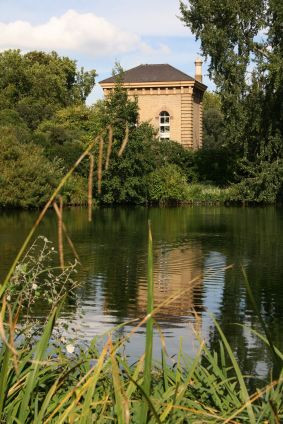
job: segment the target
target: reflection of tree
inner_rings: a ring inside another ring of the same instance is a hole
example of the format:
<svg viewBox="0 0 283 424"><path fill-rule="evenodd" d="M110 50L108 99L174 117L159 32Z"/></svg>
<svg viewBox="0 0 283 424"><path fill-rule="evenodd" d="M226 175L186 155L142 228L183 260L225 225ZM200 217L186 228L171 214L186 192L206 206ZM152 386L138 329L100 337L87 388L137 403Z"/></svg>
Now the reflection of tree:
<svg viewBox="0 0 283 424"><path fill-rule="evenodd" d="M222 220L226 227L227 236L223 237L221 250L227 256L227 263L235 264L234 269L227 271L223 289L222 305L217 316L219 322L231 345L239 361L242 371L255 376L262 366L261 373L266 371L266 364L270 369L270 355L263 343L246 329L240 326L232 325L234 323L246 324L262 332L257 318L247 297L240 265L245 267L250 284L257 304L273 336L274 341L281 350L283 346L279 327L282 316L281 302L278 297L281 293L279 285L283 275L279 260L280 244L279 218L277 209L269 208L263 209L246 209L236 210L237 213L232 213L228 217L225 213ZM217 348L219 337L217 332L214 328L210 336L210 343L213 348ZM206 243L206 249L211 244Z"/></svg>
<svg viewBox="0 0 283 424"><path fill-rule="evenodd" d="M0 211L0 282L7 272L20 247L33 224L37 214L24 211L11 210L7 211Z"/></svg>

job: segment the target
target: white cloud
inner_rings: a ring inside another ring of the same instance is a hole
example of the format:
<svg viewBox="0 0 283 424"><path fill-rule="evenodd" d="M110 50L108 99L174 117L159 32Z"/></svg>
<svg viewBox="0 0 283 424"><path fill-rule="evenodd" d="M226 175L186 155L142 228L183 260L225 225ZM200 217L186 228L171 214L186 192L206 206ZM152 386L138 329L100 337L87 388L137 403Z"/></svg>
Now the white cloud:
<svg viewBox="0 0 283 424"><path fill-rule="evenodd" d="M22 21L18 20L10 23L0 23L0 48L7 48L35 49L48 50L63 50L74 51L87 54L93 57L103 55L126 53L138 51L154 53L155 50L141 39L137 34L123 30L114 25L104 18L98 16L93 13L80 13L74 10L70 10L58 17L51 17L46 23L34 25L26 21ZM161 45L160 47L163 51L169 53L167 46Z"/></svg>

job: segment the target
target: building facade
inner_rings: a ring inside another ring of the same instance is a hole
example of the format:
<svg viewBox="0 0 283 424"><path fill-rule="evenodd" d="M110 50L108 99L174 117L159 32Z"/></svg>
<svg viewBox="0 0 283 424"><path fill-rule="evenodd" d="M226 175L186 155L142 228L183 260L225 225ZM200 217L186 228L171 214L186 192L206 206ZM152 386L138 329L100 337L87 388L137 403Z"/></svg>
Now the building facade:
<svg viewBox="0 0 283 424"><path fill-rule="evenodd" d="M137 98L139 107L139 122L149 122L155 127L158 132L160 140L165 139L170 139L180 143L186 148L197 149L202 146L202 100L206 87L202 82L202 62L198 58L195 63L195 79L186 74L167 64L141 65L124 72L123 85L127 91L129 98ZM115 77L111 77L100 82L106 97L115 88Z"/></svg>

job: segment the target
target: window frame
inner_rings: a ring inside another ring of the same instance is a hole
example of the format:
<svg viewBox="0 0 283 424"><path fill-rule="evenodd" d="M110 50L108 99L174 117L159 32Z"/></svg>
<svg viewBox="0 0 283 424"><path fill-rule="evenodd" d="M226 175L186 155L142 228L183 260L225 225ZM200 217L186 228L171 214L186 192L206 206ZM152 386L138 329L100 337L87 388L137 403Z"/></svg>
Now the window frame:
<svg viewBox="0 0 283 424"><path fill-rule="evenodd" d="M170 140L170 136L171 122L170 115L167 110L162 110L159 114L159 139L162 140Z"/></svg>

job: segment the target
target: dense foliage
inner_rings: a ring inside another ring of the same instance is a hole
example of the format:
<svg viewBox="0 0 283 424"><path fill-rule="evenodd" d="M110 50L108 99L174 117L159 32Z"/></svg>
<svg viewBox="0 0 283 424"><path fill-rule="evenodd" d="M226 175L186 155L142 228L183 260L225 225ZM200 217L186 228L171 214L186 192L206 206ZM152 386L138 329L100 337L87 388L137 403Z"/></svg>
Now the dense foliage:
<svg viewBox="0 0 283 424"><path fill-rule="evenodd" d="M59 159L48 160L44 155L43 149L31 143L23 143L16 132L11 128L2 129L0 135L1 152L0 159L0 167L1 171L0 178L0 204L6 206L14 206L26 208L36 205L41 206L47 201L62 175L60 163Z"/></svg>
<svg viewBox="0 0 283 424"><path fill-rule="evenodd" d="M40 122L53 116L54 111L72 104L82 103L90 92L94 84L94 79L96 75L95 71L85 72L82 68L79 72L74 61L65 57L59 57L56 52L46 53L35 51L23 54L18 50L7 50L0 54L0 109L15 109L30 128L36 128Z"/></svg>
<svg viewBox="0 0 283 424"><path fill-rule="evenodd" d="M211 0L180 1L181 18L200 41L204 57L209 60L209 75L215 82L221 103L221 110L224 117L224 143L234 156L237 177L240 182L238 193L241 200L272 202L282 195L283 104L282 100L283 90L283 6L281 0L231 0L224 2L217 2ZM220 118L215 115L213 119L216 126ZM281 182L275 183L271 182L281 177Z"/></svg>
<svg viewBox="0 0 283 424"><path fill-rule="evenodd" d="M268 116L272 127L277 121L277 130L268 132L268 143L263 140L261 127L264 123L259 121L259 106L264 103L259 102L259 94L245 83L245 91L236 98L234 91L221 84L212 61L210 73L218 85L218 93L204 93L204 133L203 148L197 151L186 150L176 142L164 140L160 142L153 127L147 123L138 124L138 105L136 100L130 100L122 85L123 71L118 63L112 72L116 79L115 90L103 100L99 100L92 106L87 106L84 101L94 85L95 71L78 70L74 61L54 53L32 52L24 54L17 50L9 50L0 53L0 141L2 149L0 185L0 207L40 207L49 196L63 174L69 170L91 141L101 134L104 141L102 160L102 191L98 193L97 178L93 178L93 192L95 201L104 204L141 204L155 202L205 201L208 184L224 188L223 192L215 188L216 200L244 201L272 203L282 199L282 173L280 119L278 114ZM89 162L86 158L76 170L62 192L66 204L86 204L89 167ZM196 19L198 2L192 3L190 11L182 4L183 20ZM232 132L234 115L230 116L236 106L244 112L238 116L237 131ZM98 163L99 139L93 150L95 175L99 174ZM252 120L255 125L242 125L243 117L248 118L250 113L257 114ZM111 152L107 152L110 126L113 132ZM119 151L124 141L127 132L126 147L120 156ZM210 42L206 40L204 53L209 55ZM228 98L234 101L233 108L228 109ZM224 190L233 183L233 191ZM255 147L260 139L260 151ZM251 155L250 144L255 150Z"/></svg>

